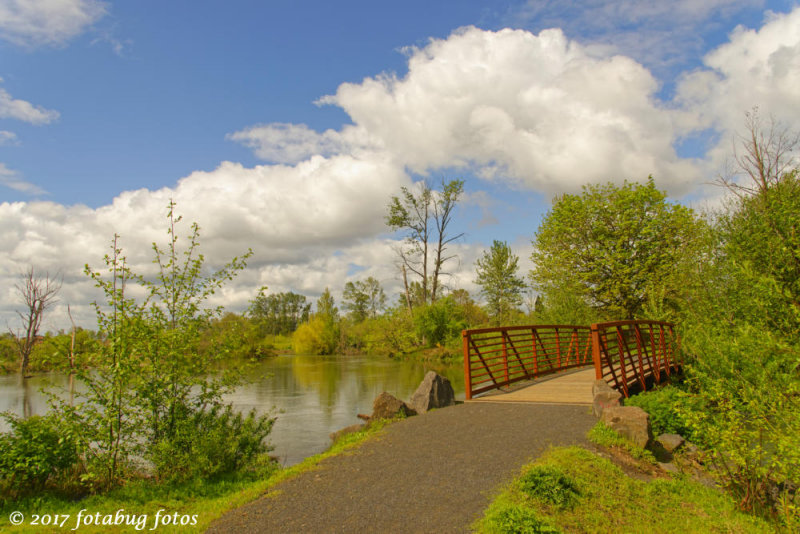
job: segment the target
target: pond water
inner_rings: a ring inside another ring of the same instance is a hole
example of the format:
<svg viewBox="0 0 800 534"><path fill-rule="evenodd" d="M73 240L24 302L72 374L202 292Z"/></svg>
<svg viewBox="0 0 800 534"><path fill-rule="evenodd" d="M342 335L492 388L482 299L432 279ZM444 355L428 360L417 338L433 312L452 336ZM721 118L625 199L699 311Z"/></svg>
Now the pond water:
<svg viewBox="0 0 800 534"><path fill-rule="evenodd" d="M283 465L292 465L311 455L324 451L330 444L329 434L344 427L361 422L357 417L358 413L371 413L373 400L384 390L403 400L408 400L428 370L432 369L447 377L452 383L458 399L464 399L464 380L461 365L441 366L375 356L318 356L286 355L272 358L256 365L247 374L248 381L226 397L238 410L247 411L253 408L260 413L268 413L278 418L268 439L274 448L271 454L277 457ZM39 391L43 387L67 388L69 382L66 375L52 373L28 378L23 385L16 375L0 376L0 411L40 414L48 410L47 398ZM0 430L7 430L5 423L0 421Z"/></svg>

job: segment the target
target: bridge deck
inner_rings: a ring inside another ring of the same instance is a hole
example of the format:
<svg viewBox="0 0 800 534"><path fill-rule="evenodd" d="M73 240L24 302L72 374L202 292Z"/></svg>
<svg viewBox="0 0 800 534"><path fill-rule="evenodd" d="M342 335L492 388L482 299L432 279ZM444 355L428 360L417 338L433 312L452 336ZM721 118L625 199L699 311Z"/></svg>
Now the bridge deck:
<svg viewBox="0 0 800 534"><path fill-rule="evenodd" d="M469 402L537 403L546 404L592 405L592 384L595 379L595 369L591 367L567 371L537 379L537 380L517 383L511 386L490 392L484 395L470 400Z"/></svg>

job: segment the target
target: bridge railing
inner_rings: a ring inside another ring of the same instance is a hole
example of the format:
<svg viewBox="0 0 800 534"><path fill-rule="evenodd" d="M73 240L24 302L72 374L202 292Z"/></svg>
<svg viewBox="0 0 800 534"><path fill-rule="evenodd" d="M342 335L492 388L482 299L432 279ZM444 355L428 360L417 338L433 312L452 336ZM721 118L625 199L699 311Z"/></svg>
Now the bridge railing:
<svg viewBox="0 0 800 534"><path fill-rule="evenodd" d="M618 321L592 325L592 347L596 378L605 380L627 398L634 391L646 391L652 382L659 383L681 367L677 346L678 340L672 323L653 321Z"/></svg>
<svg viewBox="0 0 800 534"><path fill-rule="evenodd" d="M677 361L676 338L672 324L653 321L617 321L586 326L568 325L536 325L500 327L466 330L462 332L466 399L491 390L501 388L519 381L532 379L571 368L594 365L597 378L602 378L627 397L633 389L646 390L650 382L659 382L676 370L681 363Z"/></svg>
<svg viewBox="0 0 800 534"><path fill-rule="evenodd" d="M570 325L529 325L466 330L462 332L464 361L466 398L494 389L500 388L522 380L527 380L566 369L592 364L591 327Z"/></svg>

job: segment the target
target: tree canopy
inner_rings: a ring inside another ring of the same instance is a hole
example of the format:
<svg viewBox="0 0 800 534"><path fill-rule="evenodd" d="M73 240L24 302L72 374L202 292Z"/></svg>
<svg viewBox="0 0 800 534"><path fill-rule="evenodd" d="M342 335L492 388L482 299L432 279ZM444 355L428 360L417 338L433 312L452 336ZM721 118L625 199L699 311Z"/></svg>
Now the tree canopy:
<svg viewBox="0 0 800 534"><path fill-rule="evenodd" d="M691 251L696 242L695 238L704 224L689 208L667 202L665 193L657 189L650 176L645 184L625 182L621 187L613 184L584 186L582 194L565 194L556 198L552 208L543 221L533 241L534 251L531 257L535 265L530 276L537 289L547 297L567 293L577 294L591 307L608 317L631 319L640 315L645 305L657 293L662 302L674 299L681 290L679 275L688 262L693 262Z"/></svg>
<svg viewBox="0 0 800 534"><path fill-rule="evenodd" d="M508 316L509 312L518 308L522 302L522 293L525 287L525 281L517 275L518 269L518 257L514 255L506 242L494 240L489 251L484 251L482 256L476 262L477 284L481 286L481 293L486 300L489 313L496 318L503 318Z"/></svg>

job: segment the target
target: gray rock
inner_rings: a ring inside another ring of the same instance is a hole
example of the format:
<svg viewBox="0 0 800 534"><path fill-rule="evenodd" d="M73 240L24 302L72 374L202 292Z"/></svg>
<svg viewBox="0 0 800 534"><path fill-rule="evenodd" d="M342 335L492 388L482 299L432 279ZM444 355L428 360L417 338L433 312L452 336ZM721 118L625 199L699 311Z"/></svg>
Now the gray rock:
<svg viewBox="0 0 800 534"><path fill-rule="evenodd" d="M414 415L415 412L402 401L386 392L382 392L375 400L373 404L373 411L370 420L383 419L391 419L400 415L405 416Z"/></svg>
<svg viewBox="0 0 800 534"><path fill-rule="evenodd" d="M652 437L649 416L645 411L638 407L632 406L620 406L618 407L609 407L603 410L601 417L601 421L609 427L621 435L629 439L639 447L646 448Z"/></svg>
<svg viewBox="0 0 800 534"><path fill-rule="evenodd" d="M330 438L332 441L332 443L336 443L339 439L346 435L357 432L363 429L367 425L363 424L354 424L341 429L335 432L330 434Z"/></svg>
<svg viewBox="0 0 800 534"><path fill-rule="evenodd" d="M411 407L418 413L424 413L431 409L455 405L455 396L450 380L430 370L425 376L422 382L412 396L409 403Z"/></svg>
<svg viewBox="0 0 800 534"><path fill-rule="evenodd" d="M679 473L680 471L678 467L675 464L671 463L662 462L658 462L658 465L660 469L666 472L671 473Z"/></svg>
<svg viewBox="0 0 800 534"><path fill-rule="evenodd" d="M592 387L593 397L593 412L596 417L600 418L603 412L607 408L620 406L621 394L606 383L605 380L599 379L594 382Z"/></svg>
<svg viewBox="0 0 800 534"><path fill-rule="evenodd" d="M682 446L683 446L686 441L683 437L677 434L660 434L656 439L667 452L672 453L674 452Z"/></svg>

